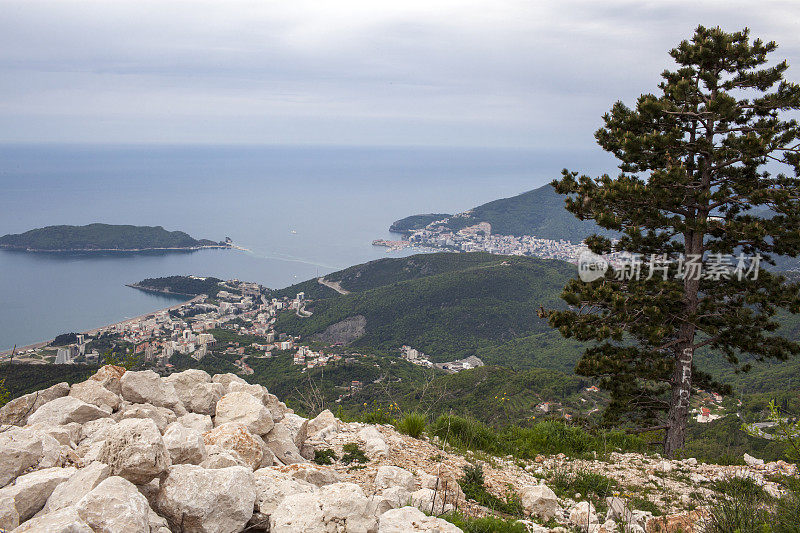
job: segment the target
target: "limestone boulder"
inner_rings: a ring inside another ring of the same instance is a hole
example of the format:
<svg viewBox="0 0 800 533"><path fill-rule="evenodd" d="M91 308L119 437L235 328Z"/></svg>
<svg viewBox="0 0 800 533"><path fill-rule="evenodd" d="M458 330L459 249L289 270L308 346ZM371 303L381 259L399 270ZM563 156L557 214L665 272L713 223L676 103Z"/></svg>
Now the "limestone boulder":
<svg viewBox="0 0 800 533"><path fill-rule="evenodd" d="M98 370L90 379L97 381L105 388L116 395L121 396L121 378L126 373L126 369L122 366L110 365L105 365Z"/></svg>
<svg viewBox="0 0 800 533"><path fill-rule="evenodd" d="M596 524L600 524L594 506L589 502L578 502L570 511L569 518L569 523L583 531L588 531Z"/></svg>
<svg viewBox="0 0 800 533"><path fill-rule="evenodd" d="M432 516L427 516L415 507L408 506L387 511L380 516L378 527L378 533L412 533L416 532L441 533L463 533L462 530L453 524L442 519Z"/></svg>
<svg viewBox="0 0 800 533"><path fill-rule="evenodd" d="M422 488L410 494L410 504L415 507L426 513L433 514L444 514L454 509L454 502L453 495L445 492L427 488Z"/></svg>
<svg viewBox="0 0 800 533"><path fill-rule="evenodd" d="M270 533L308 533L322 531L345 531L355 533L366 533L375 531L377 527L377 517L369 513L369 501L359 486L352 483L336 483L321 488L313 493L296 494L280 503L270 516Z"/></svg>
<svg viewBox="0 0 800 533"><path fill-rule="evenodd" d="M269 393L266 388L261 385L257 384L242 383L237 381L234 381L228 384L227 391L228 393L235 392L243 392L251 395L258 399L262 404L266 405L266 398Z"/></svg>
<svg viewBox="0 0 800 533"><path fill-rule="evenodd" d="M245 466L242 460L235 456L230 452L216 445L209 445L211 446L206 446L207 456L200 464L201 467L209 469L227 468L233 466Z"/></svg>
<svg viewBox="0 0 800 533"><path fill-rule="evenodd" d="M308 463L299 463L288 465L274 467L280 471L286 473L295 478L310 483L319 487L339 482L340 480L338 475L334 469L330 467Z"/></svg>
<svg viewBox="0 0 800 533"><path fill-rule="evenodd" d="M240 465L246 466L253 470L259 468L263 459L263 442L258 436L254 435L248 431L247 427L242 424L232 423L228 423L217 427L213 430L204 434L203 436L206 446L216 445L224 450L234 457Z"/></svg>
<svg viewBox="0 0 800 533"><path fill-rule="evenodd" d="M110 476L111 470L109 466L103 463L97 462L92 462L91 464L74 472L66 481L57 485L52 493L49 497L43 509L43 513L50 513L70 506L75 504L84 496L90 492L103 481Z"/></svg>
<svg viewBox="0 0 800 533"><path fill-rule="evenodd" d="M210 375L202 370L191 369L178 373L172 374L164 379L165 382L172 384L179 398L188 412L209 415L214 415L216 402L225 394L225 386L219 383L212 383Z"/></svg>
<svg viewBox="0 0 800 533"><path fill-rule="evenodd" d="M86 423L81 426L81 434L79 444L81 444L86 441L93 442L100 440L104 440L109 429L118 423L113 418L101 418Z"/></svg>
<svg viewBox="0 0 800 533"><path fill-rule="evenodd" d="M96 533L93 529L80 518L75 507L68 507L63 509L39 516L24 523L14 530L14 533Z"/></svg>
<svg viewBox="0 0 800 533"><path fill-rule="evenodd" d="M317 488L315 485L294 477L287 473L271 468L263 468L254 472L257 496L256 505L257 511L266 517L269 517L275 509L285 498L296 494L313 493Z"/></svg>
<svg viewBox="0 0 800 533"><path fill-rule="evenodd" d="M359 431L357 435L359 439L363 441L365 452L370 455L383 456L389 454L389 447L382 435L379 431L372 426L367 426Z"/></svg>
<svg viewBox="0 0 800 533"><path fill-rule="evenodd" d="M110 409L104 410L98 407L71 396L62 396L51 401L45 404L28 417L28 423L31 424L62 425L74 422L81 424L100 418L107 417L111 414Z"/></svg>
<svg viewBox="0 0 800 533"><path fill-rule="evenodd" d="M180 417L176 420L185 427L198 430L202 433L213 430L213 422L211 416L195 413L188 413Z"/></svg>
<svg viewBox="0 0 800 533"><path fill-rule="evenodd" d="M385 465L378 468L374 482L376 491L380 492L386 489L394 487L399 487L409 492L416 491L416 482L413 474L405 469L395 466L387 466Z"/></svg>
<svg viewBox="0 0 800 533"><path fill-rule="evenodd" d="M83 382L75 384L70 388L69 396L74 397L85 402L107 410L118 410L121 400L120 396L103 387L99 381L93 379L89 379Z"/></svg>
<svg viewBox="0 0 800 533"><path fill-rule="evenodd" d="M44 432L31 427L11 427L4 431L0 432L0 487L7 485L23 472L29 469L47 468L61 465L64 458L62 452L65 448L55 438Z"/></svg>
<svg viewBox="0 0 800 533"><path fill-rule="evenodd" d="M28 418L38 409L42 406L51 401L65 396L69 393L70 387L68 383L62 382L40 391L18 397L10 401L0 408L0 425L13 425L24 426L28 422Z"/></svg>
<svg viewBox="0 0 800 533"><path fill-rule="evenodd" d="M133 418L120 421L108 435L104 441L98 460L110 466L113 475L122 477L136 484L145 484L165 471L170 464L170 457L158 428L152 420L146 419Z"/></svg>
<svg viewBox="0 0 800 533"><path fill-rule="evenodd" d="M548 487L542 484L526 486L522 487L519 492L522 504L527 513L535 515L545 521L549 520L559 513L561 509L556 494Z"/></svg>
<svg viewBox="0 0 800 533"><path fill-rule="evenodd" d="M229 392L229 385L234 382L242 384L247 384L247 382L242 378L234 374L230 373L224 374L217 374L212 377L212 382L222 384L225 388L225 393Z"/></svg>
<svg viewBox="0 0 800 533"><path fill-rule="evenodd" d="M230 533L241 531L252 517L256 500L256 487L253 472L246 468L239 466L217 469L207 469L193 465L174 465L169 468L166 477L162 480L156 501L157 513L178 524L182 524L182 530L187 533L197 532L204 533Z"/></svg>
<svg viewBox="0 0 800 533"><path fill-rule="evenodd" d="M236 423L245 425L250 432L256 435L266 435L274 426L272 415L263 403L255 397L245 392L229 392L216 403L216 414L214 420L215 426L220 426L229 423Z"/></svg>
<svg viewBox="0 0 800 533"><path fill-rule="evenodd" d="M328 436L336 433L339 431L340 425L339 420L335 418L331 411L326 409L321 412L313 419L309 420L306 427L306 434L307 438L311 438L324 439Z"/></svg>
<svg viewBox="0 0 800 533"><path fill-rule="evenodd" d="M164 443L169 453L172 464L199 464L204 461L207 455L203 436L199 430L187 428L178 422L174 422L168 426L163 436Z"/></svg>
<svg viewBox="0 0 800 533"><path fill-rule="evenodd" d="M65 481L75 472L75 468L65 468L53 467L28 473L17 478L13 484L0 489L0 505L7 510L9 506L13 506L13 513L18 521L17 524L6 525L6 528L11 529L31 518L35 514L41 510L56 487ZM10 513L6 510L5 512L0 511L1 514L7 517Z"/></svg>
<svg viewBox="0 0 800 533"><path fill-rule="evenodd" d="M91 491L80 499L75 507L78 515L93 531L107 533L119 532L144 533L150 533L150 523L149 518L150 508L146 499L130 481L117 476L113 476L104 480Z"/></svg>
<svg viewBox="0 0 800 533"><path fill-rule="evenodd" d="M306 459L301 455L299 450L295 443L291 429L283 420L275 423L272 429L264 438L267 446L281 464L290 464L306 462Z"/></svg>
<svg viewBox="0 0 800 533"><path fill-rule="evenodd" d="M173 385L163 380L151 370L143 371L128 371L123 374L120 380L122 398L132 403L149 404L159 407L165 407L172 410L183 407Z"/></svg>
<svg viewBox="0 0 800 533"><path fill-rule="evenodd" d="M114 417L119 420L136 418L147 419L151 419L156 425L161 433L165 431L168 425L178 420L177 417L173 411L163 407L159 407L149 404L130 404L122 407L119 412Z"/></svg>

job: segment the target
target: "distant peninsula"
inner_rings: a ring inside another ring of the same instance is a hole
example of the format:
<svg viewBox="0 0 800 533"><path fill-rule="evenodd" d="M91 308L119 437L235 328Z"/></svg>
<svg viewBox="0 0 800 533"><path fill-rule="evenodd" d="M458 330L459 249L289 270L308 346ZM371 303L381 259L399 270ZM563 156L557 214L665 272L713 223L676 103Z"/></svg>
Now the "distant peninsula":
<svg viewBox="0 0 800 533"><path fill-rule="evenodd" d="M95 223L83 226L60 225L34 229L20 234L8 234L0 237L0 248L33 252L129 252L198 250L204 248L230 248L232 244L229 238L219 242L203 239L198 240L181 231L167 231L161 226L114 225Z"/></svg>

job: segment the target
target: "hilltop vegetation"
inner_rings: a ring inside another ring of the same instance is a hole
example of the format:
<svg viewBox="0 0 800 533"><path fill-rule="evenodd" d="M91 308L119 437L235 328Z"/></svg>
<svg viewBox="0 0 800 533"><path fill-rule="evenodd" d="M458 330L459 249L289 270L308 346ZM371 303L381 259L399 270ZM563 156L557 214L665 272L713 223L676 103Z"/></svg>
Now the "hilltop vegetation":
<svg viewBox="0 0 800 533"><path fill-rule="evenodd" d="M564 197L556 192L550 184L512 197L492 201L450 218L444 226L454 231L483 222L491 223L493 234L521 236L526 235L533 235L537 237L556 240L567 240L577 243L593 233L606 233L592 221L580 221L565 209ZM441 218L425 218L433 215L416 215L396 221L391 228L403 228L407 231L424 227L423 221L432 222Z"/></svg>
<svg viewBox="0 0 800 533"><path fill-rule="evenodd" d="M359 315L366 317L366 332L350 346L395 355L401 345L408 344L426 353L435 361L446 361L476 354L483 359L485 350L513 339L549 332L549 326L537 316L539 306L561 306L558 296L564 281L572 275L574 267L564 262L520 257L507 257L488 254L431 254L367 264L359 271L350 270L332 275L328 279L340 279L343 287L354 292L315 301L312 306L313 315L307 319L284 313L278 320L277 330L309 338L348 318ZM508 363L489 356L487 363Z"/></svg>
<svg viewBox="0 0 800 533"><path fill-rule="evenodd" d="M160 226L111 225L95 223L84 226L60 225L34 229L20 234L8 234L0 237L0 247L25 250L38 251L145 250L149 249L192 248L219 244L209 240L197 240L182 231L168 231Z"/></svg>
<svg viewBox="0 0 800 533"><path fill-rule="evenodd" d="M452 216L453 215L442 213L433 213L431 214L427 214L413 215L394 222L389 229L390 232L401 233L405 233L421 229L433 222Z"/></svg>
<svg viewBox="0 0 800 533"><path fill-rule="evenodd" d="M218 285L222 280L212 277L205 277L205 278L186 276L167 276L169 277L151 278L150 277L130 286L138 289L175 294L188 295L193 295L206 294L211 297L215 297L222 288Z"/></svg>

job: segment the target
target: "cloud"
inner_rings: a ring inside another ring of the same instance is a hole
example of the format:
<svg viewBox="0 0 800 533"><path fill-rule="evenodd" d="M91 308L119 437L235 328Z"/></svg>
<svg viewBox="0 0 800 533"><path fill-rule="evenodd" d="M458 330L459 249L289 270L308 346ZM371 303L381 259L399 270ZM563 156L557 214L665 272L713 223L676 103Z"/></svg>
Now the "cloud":
<svg viewBox="0 0 800 533"><path fill-rule="evenodd" d="M450 0L389 2L361 1L199 1L159 0L73 1L5 0L0 21L0 141L409 144L591 148L600 117L617 99L630 101L643 92L655 91L660 72L669 65L667 50L689 35L697 24L720 25L731 31L749 25L755 35L780 42L779 54L794 63L800 52L796 30L800 14L794 2L584 1L551 2Z"/></svg>

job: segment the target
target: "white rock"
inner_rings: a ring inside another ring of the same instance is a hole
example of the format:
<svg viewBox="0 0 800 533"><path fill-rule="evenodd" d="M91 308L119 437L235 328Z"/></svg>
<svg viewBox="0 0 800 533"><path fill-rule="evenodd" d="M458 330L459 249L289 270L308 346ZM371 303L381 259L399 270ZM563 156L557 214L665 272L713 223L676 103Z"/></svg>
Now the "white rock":
<svg viewBox="0 0 800 533"><path fill-rule="evenodd" d="M272 429L274 424L271 413L261 401L245 392L229 392L216 403L216 415L214 419L215 426L220 426L227 423L235 423L244 424L250 432L256 435L265 435Z"/></svg>
<svg viewBox="0 0 800 533"><path fill-rule="evenodd" d="M245 380L238 376L230 373L224 374L218 374L213 376L212 381L214 383L221 383L225 388L226 394L229 390L230 383L235 382L243 384L248 384Z"/></svg>
<svg viewBox="0 0 800 533"><path fill-rule="evenodd" d="M389 447L380 432L371 426L367 426L358 432L357 436L364 442L364 449L368 454L381 456L389 453Z"/></svg>
<svg viewBox="0 0 800 533"><path fill-rule="evenodd" d="M759 459L749 455L749 454L745 453L743 457L743 458L745 462L748 466L760 466L764 465L764 461L763 459Z"/></svg>
<svg viewBox="0 0 800 533"><path fill-rule="evenodd" d="M189 413L178 418L177 421L181 423L185 427L198 430L202 433L213 430L213 422L211 416L197 413Z"/></svg>
<svg viewBox="0 0 800 533"><path fill-rule="evenodd" d="M289 465L276 467L279 471L284 472L297 479L300 479L320 487L326 485L336 483L340 481L338 475L334 469L326 466L319 465L308 463L298 463Z"/></svg>
<svg viewBox="0 0 800 533"><path fill-rule="evenodd" d="M105 365L98 370L90 379L97 381L105 388L116 395L121 396L121 377L126 373L126 369L124 367L112 365Z"/></svg>
<svg viewBox="0 0 800 533"><path fill-rule="evenodd" d="M130 481L117 476L107 478L81 499L75 506L78 516L96 532L109 533L123 532L140 533L150 533L150 526L149 517L150 509L146 499Z"/></svg>
<svg viewBox="0 0 800 533"><path fill-rule="evenodd" d="M48 499L46 504L43 509L46 514L75 504L84 496L90 492L103 481L110 476L111 470L109 466L103 463L97 462L93 462L84 468L78 470L74 473L64 482L57 486Z"/></svg>
<svg viewBox="0 0 800 533"><path fill-rule="evenodd" d="M323 531L346 531L350 533L364 533L375 531L377 524L377 518L369 513L369 501L359 486L352 483L338 483L324 486L316 492L299 494L285 499L273 512L270 517L270 533L307 533Z"/></svg>
<svg viewBox="0 0 800 533"><path fill-rule="evenodd" d="M144 484L164 472L170 464L170 457L158 428L152 420L134 418L121 421L114 427L114 431L107 435L98 459L111 467L112 474L122 477L136 484Z"/></svg>
<svg viewBox="0 0 800 533"><path fill-rule="evenodd" d="M242 461L229 452L217 445L206 446L207 458L200 464L203 468L210 469L226 468L233 466L245 466Z"/></svg>
<svg viewBox="0 0 800 533"><path fill-rule="evenodd" d="M42 509L55 488L66 480L75 472L74 468L64 468L54 467L32 472L17 478L13 484L0 489L0 500L5 508L8 505L13 505L19 522L24 522ZM14 523L13 527L19 525ZM1 513L6 515L9 513Z"/></svg>
<svg viewBox="0 0 800 533"><path fill-rule="evenodd" d="M149 404L129 404L122 407L118 413L113 416L119 420L129 419L133 418L150 419L155 423L159 430L159 432L163 434L169 424L177 421L177 417L173 411L163 407L159 407Z"/></svg>
<svg viewBox="0 0 800 533"><path fill-rule="evenodd" d="M14 429L0 432L0 487L7 485L21 473L31 467L37 465L43 456L43 449L42 438L34 432Z"/></svg>
<svg viewBox="0 0 800 533"><path fill-rule="evenodd" d="M74 384L70 389L69 396L74 397L98 407L114 410L118 409L121 399L118 395L113 393L104 387L99 380L89 379L81 383Z"/></svg>
<svg viewBox="0 0 800 533"><path fill-rule="evenodd" d="M151 370L143 371L128 371L120 378L122 397L126 400L133 403L147 403L157 407L165 407L174 410L180 402L173 385L161 379L156 373Z"/></svg>
<svg viewBox="0 0 800 533"><path fill-rule="evenodd" d="M285 422L281 421L274 424L272 429L264 438L267 446L278 460L283 464L291 464L305 462L307 461L301 456L300 451L295 444L291 430Z"/></svg>
<svg viewBox="0 0 800 533"><path fill-rule="evenodd" d="M254 477L252 471L240 466L218 469L206 469L192 465L175 465L169 468L166 478L162 481L156 502L157 510L160 514L177 524L183 524L183 532L231 533L242 530L252 516L256 499L256 490Z"/></svg>
<svg viewBox="0 0 800 533"><path fill-rule="evenodd" d="M105 439L108 429L116 424L117 422L110 418L102 418L85 423L81 427L81 436L80 438L81 442L87 440L91 442Z"/></svg>
<svg viewBox="0 0 800 533"><path fill-rule="evenodd" d="M233 380L227 387L227 393L236 392L243 392L251 395L258 399L263 404L266 406L265 400L268 393L267 389L261 385L257 384L241 383Z"/></svg>
<svg viewBox="0 0 800 533"><path fill-rule="evenodd" d="M410 505L411 503L411 492L402 487L396 486L383 490L380 494L374 495L371 499L372 507L371 505L372 513L379 516L389 509L394 509Z"/></svg>
<svg viewBox="0 0 800 533"><path fill-rule="evenodd" d="M556 494L551 489L544 485L532 485L524 486L519 492L523 506L528 513L535 515L544 521L548 521L561 511Z"/></svg>
<svg viewBox="0 0 800 533"><path fill-rule="evenodd" d="M184 406L189 412L201 414L214 415L216 402L223 396L226 390L224 385L211 382L211 377L203 370L191 369L182 372L173 374L165 378L164 381L172 384L177 394Z"/></svg>
<svg viewBox="0 0 800 533"><path fill-rule="evenodd" d="M411 501L411 505L426 513L435 514L444 514L454 509L453 502L450 497L442 492L427 488L422 488L410 494Z"/></svg>
<svg viewBox="0 0 800 533"><path fill-rule="evenodd" d="M110 410L106 411L73 397L65 396L55 399L45 404L34 412L28 419L29 424L39 424L62 425L74 422L81 424L100 418L110 416Z"/></svg>
<svg viewBox="0 0 800 533"><path fill-rule="evenodd" d="M280 422L282 426L288 431L297 448L300 449L307 438L307 434L308 420L293 413L286 413Z"/></svg>
<svg viewBox="0 0 800 533"><path fill-rule="evenodd" d="M14 530L14 533L24 533L28 532L35 533L95 533L78 515L75 507L68 507L63 509L34 518L26 522Z"/></svg>
<svg viewBox="0 0 800 533"><path fill-rule="evenodd" d="M203 436L206 446L215 445L223 449L232 455L240 465L247 466L252 470L259 468L263 459L263 452L261 439L249 432L244 425L235 423L229 423L217 427L213 430L204 434Z"/></svg>
<svg viewBox="0 0 800 533"><path fill-rule="evenodd" d="M376 474L375 481L375 489L379 492L392 487L399 487L409 492L416 491L416 482L412 473L402 468L394 466L380 466Z"/></svg>
<svg viewBox="0 0 800 533"><path fill-rule="evenodd" d="M43 405L55 399L66 396L69 393L70 387L67 382L62 382L40 391L18 397L10 401L0 408L0 425L4 425L9 424L22 426L26 424L30 415Z"/></svg>
<svg viewBox="0 0 800 533"><path fill-rule="evenodd" d="M408 506L397 509L390 510L384 513L380 516L378 528L378 533L410 533L414 532L447 533L464 533L461 529L451 523L439 518L427 516L415 507Z"/></svg>
<svg viewBox="0 0 800 533"><path fill-rule="evenodd" d="M307 438L315 438L323 440L329 436L338 432L340 427L339 421L334 416L329 409L325 409L313 419L308 421L306 428L306 432Z"/></svg>
<svg viewBox="0 0 800 533"><path fill-rule="evenodd" d="M200 464L207 456L204 440L200 431L187 428L178 422L174 422L168 426L163 436L164 443L170 455L172 464Z"/></svg>
<svg viewBox="0 0 800 533"><path fill-rule="evenodd" d="M570 512L569 519L569 523L577 527L583 531L587 531L591 525L599 523L594 506L590 502L579 502Z"/></svg>
<svg viewBox="0 0 800 533"><path fill-rule="evenodd" d="M312 493L316 490L316 486L300 479L295 478L287 473L276 470L272 468L263 468L254 472L254 476L257 495L256 508L259 512L268 517L275 509L287 496L304 493Z"/></svg>

